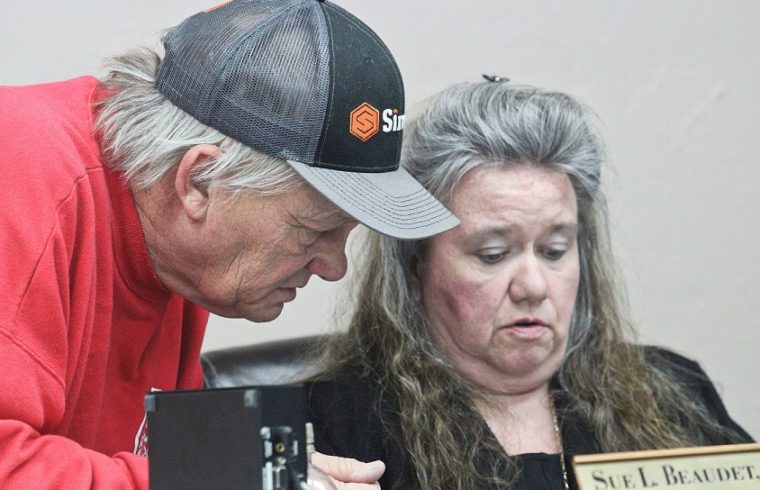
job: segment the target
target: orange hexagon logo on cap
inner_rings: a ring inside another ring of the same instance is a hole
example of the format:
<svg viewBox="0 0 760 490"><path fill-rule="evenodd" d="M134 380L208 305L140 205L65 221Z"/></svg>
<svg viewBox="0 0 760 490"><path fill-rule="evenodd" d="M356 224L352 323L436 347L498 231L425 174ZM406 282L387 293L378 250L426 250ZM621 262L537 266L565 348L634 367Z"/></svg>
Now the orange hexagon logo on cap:
<svg viewBox="0 0 760 490"><path fill-rule="evenodd" d="M362 141L366 141L378 133L380 128L379 119L379 111L370 104L365 102L360 105L350 113L350 133Z"/></svg>

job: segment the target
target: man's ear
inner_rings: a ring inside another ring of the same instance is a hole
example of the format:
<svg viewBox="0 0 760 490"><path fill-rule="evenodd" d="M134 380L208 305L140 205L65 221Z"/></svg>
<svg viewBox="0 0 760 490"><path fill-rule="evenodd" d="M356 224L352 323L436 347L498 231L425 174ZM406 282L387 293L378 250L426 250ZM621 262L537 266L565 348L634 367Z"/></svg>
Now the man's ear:
<svg viewBox="0 0 760 490"><path fill-rule="evenodd" d="M174 185L176 194L189 218L194 221L201 221L205 218L209 203L209 197L207 189L197 185L192 178L194 171L208 159L217 157L220 153L220 149L214 145L204 144L200 144L192 147L184 154L179 163L175 177Z"/></svg>

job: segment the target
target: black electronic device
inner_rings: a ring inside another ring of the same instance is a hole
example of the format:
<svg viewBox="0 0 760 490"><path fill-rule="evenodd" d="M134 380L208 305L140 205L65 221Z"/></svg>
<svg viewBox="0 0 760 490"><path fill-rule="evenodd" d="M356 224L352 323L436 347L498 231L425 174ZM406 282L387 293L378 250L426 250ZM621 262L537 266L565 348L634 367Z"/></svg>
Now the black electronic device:
<svg viewBox="0 0 760 490"><path fill-rule="evenodd" d="M148 427L149 468L150 488L154 490L175 489L191 490L195 489L297 490L304 488L307 469L306 441L305 437L306 415L305 393L301 385L283 385L179 391L153 392L145 396Z"/></svg>

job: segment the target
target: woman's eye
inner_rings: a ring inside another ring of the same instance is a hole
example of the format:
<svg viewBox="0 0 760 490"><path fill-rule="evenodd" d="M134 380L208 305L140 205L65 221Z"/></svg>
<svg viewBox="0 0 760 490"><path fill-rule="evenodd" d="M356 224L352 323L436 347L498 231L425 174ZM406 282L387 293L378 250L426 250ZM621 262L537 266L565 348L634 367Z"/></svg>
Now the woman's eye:
<svg viewBox="0 0 760 490"><path fill-rule="evenodd" d="M566 254L567 249L563 247L547 247L543 252L544 257L551 261L556 261L562 258Z"/></svg>
<svg viewBox="0 0 760 490"><path fill-rule="evenodd" d="M494 264L500 262L505 256L507 252L501 251L482 251L477 254L478 259L482 262L486 264Z"/></svg>

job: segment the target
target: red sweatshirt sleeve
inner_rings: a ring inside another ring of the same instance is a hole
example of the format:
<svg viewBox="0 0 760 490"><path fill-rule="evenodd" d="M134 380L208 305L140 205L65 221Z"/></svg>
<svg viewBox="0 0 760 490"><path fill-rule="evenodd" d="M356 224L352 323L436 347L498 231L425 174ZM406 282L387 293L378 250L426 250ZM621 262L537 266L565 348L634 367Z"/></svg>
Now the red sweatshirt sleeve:
<svg viewBox="0 0 760 490"><path fill-rule="evenodd" d="M93 450L122 420L103 408L107 399L110 322L101 307L112 301L113 266L102 263L112 244L96 238L104 233L108 219L97 215L107 197L104 184L91 184L89 170L97 166L97 149L90 138L89 97L95 81L83 79L56 86L37 88L0 88L0 179L3 189L3 208L0 212L0 489L101 489L148 488L147 459L126 453L111 455ZM76 101L71 103L55 103L57 119L46 114L54 111L40 99L56 90ZM138 392L136 409L130 408L132 418L141 417Z"/></svg>
<svg viewBox="0 0 760 490"><path fill-rule="evenodd" d="M147 488L147 459L123 452L113 458L85 448L68 438L56 435L40 435L56 428L62 421L65 408L65 387L60 376L25 344L3 325L0 330L0 391L0 487L10 489L24 489L99 488L106 489ZM50 302L38 314L16 319L16 324L35 325L32 329L43 335L55 330L50 323L61 319L63 310ZM63 342L50 343L63 347L66 339L59 339Z"/></svg>
<svg viewBox="0 0 760 490"><path fill-rule="evenodd" d="M75 442L62 436L48 435L42 436L29 425L21 420L0 420L0 483L4 489L28 489L32 488L40 490L79 489L148 489L148 475L147 458L136 456L130 453L119 453L113 458L94 451L83 448Z"/></svg>
<svg viewBox="0 0 760 490"><path fill-rule="evenodd" d="M81 244L67 244L62 230L58 227L51 231L41 252L35 245L37 233L22 229L42 225L30 216L4 217L0 239L0 255L3 259L3 279L0 283L0 429L0 487L6 489L147 488L147 459L124 452L112 457L88 449L64 435L72 425L66 405L77 401L70 399L71 387L76 380L82 347L92 332L69 324L81 321L88 313L87 303L97 300L95 290L73 289L72 278L85 285L82 275L98 272L79 265L73 249ZM90 409L95 420L97 406ZM87 253L83 250L81 258L85 261Z"/></svg>

